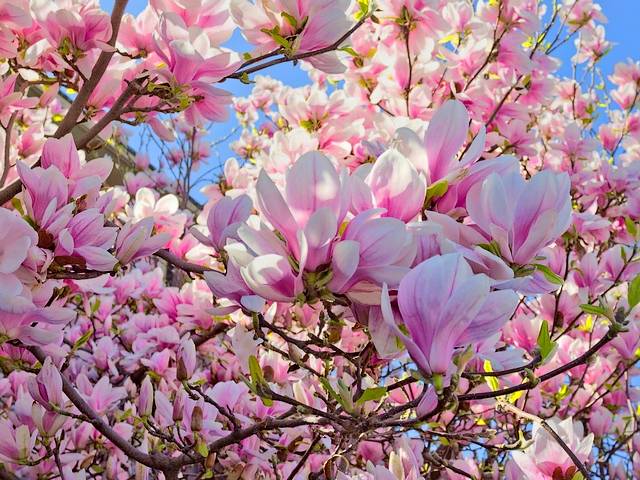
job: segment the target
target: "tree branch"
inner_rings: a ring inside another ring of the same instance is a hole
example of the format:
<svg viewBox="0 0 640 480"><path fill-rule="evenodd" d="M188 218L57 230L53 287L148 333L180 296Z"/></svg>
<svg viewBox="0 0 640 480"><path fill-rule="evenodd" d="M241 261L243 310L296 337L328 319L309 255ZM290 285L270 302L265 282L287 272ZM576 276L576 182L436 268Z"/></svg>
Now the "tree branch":
<svg viewBox="0 0 640 480"><path fill-rule="evenodd" d="M115 51L108 51L110 52L102 51L93 68L90 76L87 82L85 82L72 103L67 113L54 134L52 138L60 138L71 132L86 103L105 72ZM116 42L122 17L128 0L116 0L111 16L112 34L110 39L107 43L114 48ZM20 179L17 179L0 192L0 205L4 204L20 193L22 185ZM40 159L33 165L36 166L40 165Z"/></svg>
<svg viewBox="0 0 640 480"><path fill-rule="evenodd" d="M543 419L535 415L526 412L507 402L502 401L498 401L496 407L501 410L513 413L522 418L527 419L539 425L550 435L554 438L554 439L571 459L574 464L582 474L586 480L591 478L590 473L588 470L580 460L553 428Z"/></svg>
<svg viewBox="0 0 640 480"><path fill-rule="evenodd" d="M250 68L240 69L234 73L229 75L221 80L221 82L229 78L240 79L244 76L264 69L273 66L284 63L293 62L336 50L345 41L368 19L368 16L364 16L351 28L336 41L332 44L326 47L316 50L302 53L290 56L284 56Z"/></svg>

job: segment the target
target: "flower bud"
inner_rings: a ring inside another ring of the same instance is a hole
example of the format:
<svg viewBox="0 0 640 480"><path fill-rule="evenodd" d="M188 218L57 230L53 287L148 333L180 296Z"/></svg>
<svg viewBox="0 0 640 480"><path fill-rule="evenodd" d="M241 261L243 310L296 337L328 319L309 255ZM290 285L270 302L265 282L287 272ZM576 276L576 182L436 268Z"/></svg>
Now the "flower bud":
<svg viewBox="0 0 640 480"><path fill-rule="evenodd" d="M178 350L177 373L176 373L178 380L185 381L191 378L195 370L196 364L196 348L194 342L190 338L186 338L181 344Z"/></svg>
<svg viewBox="0 0 640 480"><path fill-rule="evenodd" d="M153 406L154 396L154 390L149 376L146 376L141 386L138 401L138 411L139 415L143 417L151 415Z"/></svg>
<svg viewBox="0 0 640 480"><path fill-rule="evenodd" d="M198 432L202 429L203 421L203 413L202 409L199 405L195 405L193 409L191 416L191 430L194 432Z"/></svg>
<svg viewBox="0 0 640 480"><path fill-rule="evenodd" d="M184 415L184 402L186 395L184 391L181 390L176 393L174 400L173 407L173 411L172 418L174 422L178 422L182 420Z"/></svg>

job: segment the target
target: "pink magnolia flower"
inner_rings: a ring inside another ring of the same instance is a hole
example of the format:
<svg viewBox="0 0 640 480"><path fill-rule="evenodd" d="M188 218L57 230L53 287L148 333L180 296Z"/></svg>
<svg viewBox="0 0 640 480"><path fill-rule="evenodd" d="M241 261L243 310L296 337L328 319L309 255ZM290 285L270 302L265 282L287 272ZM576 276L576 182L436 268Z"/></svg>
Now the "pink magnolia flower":
<svg viewBox="0 0 640 480"><path fill-rule="evenodd" d="M191 338L186 338L182 340L177 355L178 372L182 370L182 372L188 380L195 372L197 359L195 344Z"/></svg>
<svg viewBox="0 0 640 480"><path fill-rule="evenodd" d="M518 296L510 290L490 291L492 281L484 274L474 274L468 264L460 254L447 254L429 259L413 269L403 278L398 289L398 304L401 317L409 332L409 336L403 334L396 325L386 286L383 290L382 306L384 318L405 344L409 353L420 369L427 375L436 374L445 375L449 372L456 349L487 338L499 330L513 313L518 302Z"/></svg>
<svg viewBox="0 0 640 480"><path fill-rule="evenodd" d="M76 317L75 312L70 309L54 306L40 308L34 304L31 292L22 284L18 278L12 275L0 274L0 338L13 339L20 339L24 344L44 346L50 344L58 344L62 339L62 328Z"/></svg>
<svg viewBox="0 0 640 480"><path fill-rule="evenodd" d="M62 408L65 402L65 398L62 389L62 379L60 373L57 368L53 363L50 357L47 357L41 369L35 377L31 377L28 384L29 392L33 399L48 410L52 410L55 407Z"/></svg>
<svg viewBox="0 0 640 480"><path fill-rule="evenodd" d="M256 55L278 49L281 45L266 30L275 31L281 38L290 38L290 48L293 53L302 53L318 50L331 45L350 29L352 22L347 15L349 0L320 0L312 2L289 2L282 0L276 0L272 2L260 2L253 3L247 0L231 0L231 14L235 22L241 29L248 42L256 46ZM341 73L345 68L334 51L306 59L315 67L328 73Z"/></svg>
<svg viewBox="0 0 640 480"><path fill-rule="evenodd" d="M58 242L55 252L56 256L75 256L83 258L88 268L100 271L111 271L117 262L116 258L107 250L113 246L117 231L116 227L104 227L104 216L95 209L87 209L74 216L67 225L59 234L57 241Z"/></svg>
<svg viewBox="0 0 640 480"><path fill-rule="evenodd" d="M543 171L533 176L529 182L525 181L518 172L502 176L493 173L482 182L471 187L467 199L467 208L470 217L481 231L491 240L496 242L503 257L508 261L523 265L532 261L537 254L567 230L571 220L570 180L566 173L559 174L549 171Z"/></svg>
<svg viewBox="0 0 640 480"><path fill-rule="evenodd" d="M264 300L260 295L256 295L250 287L246 283L240 271L240 266L232 256L228 259L226 274L216 271L210 271L203 273L208 286L216 299L219 299L223 302L231 302L231 305L220 305L212 310L218 314L226 314L243 307L251 311L260 311L264 305ZM227 248L234 248L234 246L230 246Z"/></svg>
<svg viewBox="0 0 640 480"><path fill-rule="evenodd" d="M130 263L136 260L150 255L161 249L167 242L170 238L169 234L163 233L152 235L154 224L153 218L149 217L135 223L129 222L123 226L117 236L115 244L115 255L119 262L123 265Z"/></svg>
<svg viewBox="0 0 640 480"><path fill-rule="evenodd" d="M237 230L249 217L253 207L251 199L246 195L241 195L235 198L227 197L223 197L215 203L209 212L207 219L207 225L209 233L209 237L204 236L200 231L194 228L192 232L196 238L206 245L210 245L219 250L223 248L229 238L235 238Z"/></svg>
<svg viewBox="0 0 640 480"><path fill-rule="evenodd" d="M23 183L24 189L23 201L24 201L27 214L42 228L46 228L52 220L56 212L67 204L69 197L68 182L58 168L54 166L46 168L39 167L31 169L22 161L18 161L17 165L19 176Z"/></svg>
<svg viewBox="0 0 640 480"><path fill-rule="evenodd" d="M0 459L5 462L16 464L28 460L31 452L35 445L37 437L37 430L31 434L27 425L21 425L16 428L10 420L0 418Z"/></svg>
<svg viewBox="0 0 640 480"><path fill-rule="evenodd" d="M611 433L610 429L612 428L614 417L612 412L603 406L591 409L588 425L591 432L597 437L601 437Z"/></svg>
<svg viewBox="0 0 640 480"><path fill-rule="evenodd" d="M395 288L408 271L416 253L416 245L413 237L403 222L395 218L379 216L384 212L380 209L373 209L359 214L350 221L340 239L334 246L331 259L332 279L329 285L330 290L337 293L344 293L361 303L372 305L379 304L381 287L383 283Z"/></svg>
<svg viewBox="0 0 640 480"><path fill-rule="evenodd" d="M38 98L23 98L24 94L22 91L16 91L15 87L18 76L16 75L10 75L0 80L0 119L2 119L4 124L6 124L6 120L12 112L22 109L34 107L38 103Z"/></svg>
<svg viewBox="0 0 640 480"><path fill-rule="evenodd" d="M48 9L48 13L41 22L44 32L48 37L54 47L70 49L69 53L79 56L91 48L106 48L106 42L110 39L112 31L110 16L100 8L96 8L95 4L88 3L78 10L66 8L56 9L54 4ZM39 12L39 16L44 16L45 12ZM68 41L71 45L64 45Z"/></svg>
<svg viewBox="0 0 640 480"><path fill-rule="evenodd" d="M179 16L188 27L199 27L205 32L212 44L217 46L228 40L236 27L231 19L229 9L229 0L199 0L195 1L175 0L150 0L150 6L158 13L171 12Z"/></svg>
<svg viewBox="0 0 640 480"><path fill-rule="evenodd" d="M152 413L152 411L154 400L154 389L149 376L147 375L144 379L140 388L138 399L138 414L143 417L148 416Z"/></svg>
<svg viewBox="0 0 640 480"><path fill-rule="evenodd" d="M194 99L186 113L188 121L197 124L201 118L218 121L226 119L228 114L227 107L232 101L231 96L228 92L212 87L211 83L217 82L235 71L241 62L238 55L234 52L212 46L209 38L204 31L195 26L188 28L183 19L174 13L168 12L162 14L158 31L154 33L155 52L166 66L159 69L160 74L172 83L176 84Z"/></svg>
<svg viewBox="0 0 640 480"><path fill-rule="evenodd" d="M256 184L256 194L258 207L263 216L282 234L287 243L289 249L296 259L301 260L301 249L299 237L304 237L308 246L308 255L306 259L306 267L311 271L329 260L331 243L347 213L351 199L348 183L348 174L344 170L339 174L329 159L319 152L310 152L299 158L286 174L284 197L280 192L272 180L263 170L260 174Z"/></svg>
<svg viewBox="0 0 640 480"><path fill-rule="evenodd" d="M351 178L353 189L352 203L355 211L360 212L376 207L386 209L384 216L394 217L406 222L412 220L421 210L425 201L426 187L425 177L421 176L408 159L393 148L385 152L377 159L373 165L368 164L360 168Z"/></svg>
<svg viewBox="0 0 640 480"><path fill-rule="evenodd" d="M69 181L69 195L73 198L77 198L88 193L99 189L103 182L107 180L113 167L113 161L107 157L97 158L83 164L76 148L73 136L69 134L59 139L48 139L45 143L42 152L42 167L46 169L54 165Z"/></svg>
<svg viewBox="0 0 640 480"><path fill-rule="evenodd" d="M37 244L38 240L38 236L34 229L14 212L0 207L0 224L4 226L0 233L0 273L7 274L15 272L26 259L29 249Z"/></svg>
<svg viewBox="0 0 640 480"><path fill-rule="evenodd" d="M40 434L46 437L53 437L67 422L69 418L65 416L49 410L37 404L32 404L31 417Z"/></svg>
<svg viewBox="0 0 640 480"><path fill-rule="evenodd" d="M534 424L532 432L533 443L523 451L513 451L512 456L516 464L522 472L523 478L530 480L550 480L557 476L556 471L562 476L566 476L568 470L576 468L571 459L550 435L539 424ZM590 454L593 441L593 433L585 436L581 422L574 422L571 417L561 421L554 417L547 420L547 422L573 452L579 460L583 462L587 460Z"/></svg>

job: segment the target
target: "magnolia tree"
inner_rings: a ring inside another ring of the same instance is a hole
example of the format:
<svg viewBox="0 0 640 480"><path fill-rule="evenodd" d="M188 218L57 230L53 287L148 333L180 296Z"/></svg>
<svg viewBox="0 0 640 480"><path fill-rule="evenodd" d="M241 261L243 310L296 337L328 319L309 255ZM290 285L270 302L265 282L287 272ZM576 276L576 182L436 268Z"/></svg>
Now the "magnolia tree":
<svg viewBox="0 0 640 480"><path fill-rule="evenodd" d="M637 360L640 356L640 115L635 111L640 91L640 64L629 61L603 73L598 62L609 50L600 7L589 0L410 0L352 1L152 0L137 17L127 13L126 0L116 0L112 12L104 12L95 0L0 0L0 204L0 479L383 479L626 479L640 476L640 439ZM224 119L234 109L241 131L231 146L236 155L218 169L209 126ZM114 161L100 153L127 145L125 123L143 145L119 185L109 180ZM306 68L312 81L300 89L255 73L288 61ZM557 54L575 44L570 78L560 75ZM254 49L247 54L224 47L236 29ZM254 84L250 96L235 99L224 89L233 82ZM199 186L208 200L201 208L189 196Z"/></svg>

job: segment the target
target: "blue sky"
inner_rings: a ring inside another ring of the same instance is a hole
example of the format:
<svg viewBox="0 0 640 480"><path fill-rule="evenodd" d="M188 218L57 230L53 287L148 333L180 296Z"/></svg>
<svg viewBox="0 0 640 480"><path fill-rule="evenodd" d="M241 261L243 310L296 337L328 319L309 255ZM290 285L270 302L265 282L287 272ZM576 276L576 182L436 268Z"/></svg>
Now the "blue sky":
<svg viewBox="0 0 640 480"><path fill-rule="evenodd" d="M607 39L614 44L613 49L601 62L602 71L606 75L612 72L615 64L628 58L640 59L640 26L638 22L640 15L640 0L600 0L600 4L609 22L605 26L607 33ZM308 82L308 76L299 67L295 67L290 64L283 64L270 69L265 72L289 85L300 86ZM569 76L571 72L569 66L570 58L574 51L573 41L568 43L556 51L555 56L563 61L563 65L560 70L559 74ZM231 120L225 123L216 125L211 132L212 141L225 137L237 124L233 115ZM229 81L224 83L223 88L230 91L237 96L243 96L250 92L251 86L245 85L238 81ZM237 31L225 46L240 52L250 51L251 47L244 40ZM139 13L146 5L148 0L129 0L127 11L133 14ZM218 152L222 161L233 155L226 142L218 146ZM104 10L111 11L113 0L99 0ZM192 192L197 200L203 201L203 197L196 192ZM137 148L134 139L132 147Z"/></svg>

